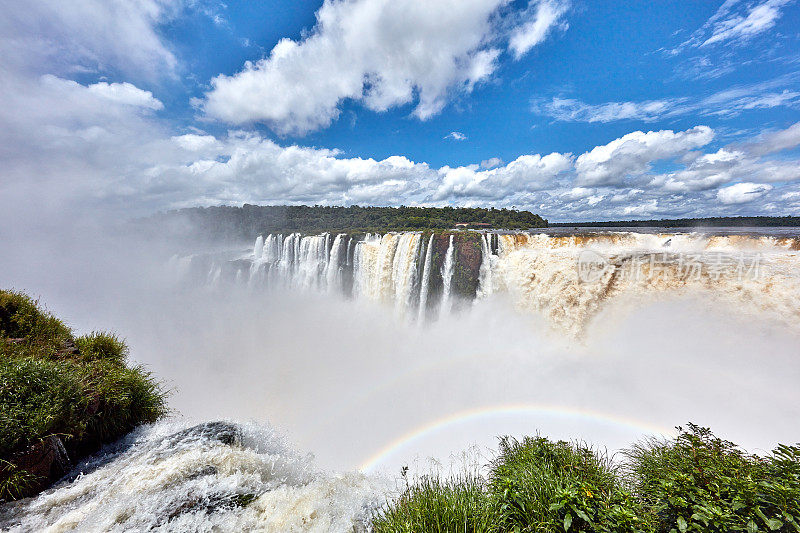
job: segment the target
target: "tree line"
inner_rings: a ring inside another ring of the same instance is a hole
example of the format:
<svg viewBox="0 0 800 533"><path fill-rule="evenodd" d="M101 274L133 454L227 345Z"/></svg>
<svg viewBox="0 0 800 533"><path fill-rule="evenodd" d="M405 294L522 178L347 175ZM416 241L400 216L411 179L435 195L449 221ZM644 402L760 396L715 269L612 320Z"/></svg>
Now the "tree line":
<svg viewBox="0 0 800 533"><path fill-rule="evenodd" d="M291 206L285 205L263 206L247 204L240 207L224 206L189 208L161 213L139 222L154 229L181 228L201 232L208 238L253 238L259 234L295 232L373 232L450 229L459 224L475 224L494 229L525 229L547 227L547 220L529 211L510 209L447 207L401 207L323 206Z"/></svg>

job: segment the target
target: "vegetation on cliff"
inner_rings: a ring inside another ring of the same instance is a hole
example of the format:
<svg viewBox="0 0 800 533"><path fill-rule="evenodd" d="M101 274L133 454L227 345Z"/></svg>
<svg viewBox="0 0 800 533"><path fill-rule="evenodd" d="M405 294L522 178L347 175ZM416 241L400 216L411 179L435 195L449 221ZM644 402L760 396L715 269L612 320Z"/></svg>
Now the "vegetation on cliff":
<svg viewBox="0 0 800 533"><path fill-rule="evenodd" d="M613 221L578 222L560 223L553 223L549 226L558 227L674 227L678 228L695 227L795 227L800 226L800 217L794 216L773 217L769 216L759 216L755 217L718 217L696 218Z"/></svg>
<svg viewBox="0 0 800 533"><path fill-rule="evenodd" d="M800 531L800 446L779 446L769 455L763 457L747 454L731 443L718 438L707 429L689 423L688 429L679 428L679 435L673 440L651 440L636 445L624 454L625 461L615 462L605 454L580 443L554 442L543 437L527 438L521 441L505 438L501 440L499 453L488 466L486 475L473 474L450 479L426 476L408 484L400 497L384 506L372 520L375 533L422 531L431 532L521 532L674 533L699 532L714 533L776 531L783 533Z"/></svg>
<svg viewBox="0 0 800 533"><path fill-rule="evenodd" d="M98 450L102 444L116 440L140 424L153 422L166 413L165 395L151 375L140 367L126 365L128 350L124 342L112 334L97 333L76 337L64 323L39 307L38 303L22 293L0 290L0 433L0 500L11 500L37 493L65 473L76 459Z"/></svg>
<svg viewBox="0 0 800 533"><path fill-rule="evenodd" d="M547 226L547 221L534 213L509 209L479 208L429 207L293 206L260 206L246 204L242 207L224 206L185 209L162 213L139 222L146 228L159 233L168 232L189 235L199 235L214 239L254 239L259 234L297 232L307 233L332 232L378 232L415 230L452 229L457 224L484 224L495 229L527 229Z"/></svg>

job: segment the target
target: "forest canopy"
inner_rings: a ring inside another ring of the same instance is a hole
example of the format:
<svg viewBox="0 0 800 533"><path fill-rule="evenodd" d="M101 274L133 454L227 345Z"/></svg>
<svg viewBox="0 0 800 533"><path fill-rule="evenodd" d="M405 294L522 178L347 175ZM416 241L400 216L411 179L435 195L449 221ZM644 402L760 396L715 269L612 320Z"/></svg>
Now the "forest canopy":
<svg viewBox="0 0 800 533"><path fill-rule="evenodd" d="M421 230L452 229L458 224L466 224L472 227L499 229L526 229L547 227L547 221L532 212L509 209L436 207L363 207L355 205L350 207L334 206L261 206L246 204L241 207L225 206L190 208L158 214L143 221L147 225L161 229L172 227L177 223L186 222L194 229L211 238L253 238L260 234L296 232L309 233L328 231L333 232L375 232Z"/></svg>

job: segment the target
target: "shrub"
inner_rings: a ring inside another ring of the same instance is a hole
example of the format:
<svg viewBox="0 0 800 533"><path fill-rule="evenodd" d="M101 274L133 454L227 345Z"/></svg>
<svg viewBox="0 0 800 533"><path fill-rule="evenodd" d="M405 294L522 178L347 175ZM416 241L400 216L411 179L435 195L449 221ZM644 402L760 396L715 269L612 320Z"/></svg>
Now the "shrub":
<svg viewBox="0 0 800 533"><path fill-rule="evenodd" d="M624 489L616 474L616 469L608 457L582 444L560 441L554 442L542 437L527 437L521 442L507 437L500 440L500 454L491 465L490 486L500 504L500 524L504 530L519 531L563 531L630 532L647 530L648 526L631 494Z"/></svg>
<svg viewBox="0 0 800 533"><path fill-rule="evenodd" d="M800 531L800 447L780 446L770 456L763 458L746 454L732 443L714 436L709 429L689 423L687 432L679 427L679 436L673 441L651 440L633 447L627 454L631 463L630 467L638 495L652 507L657 518L659 531L696 532L713 532Z"/></svg>

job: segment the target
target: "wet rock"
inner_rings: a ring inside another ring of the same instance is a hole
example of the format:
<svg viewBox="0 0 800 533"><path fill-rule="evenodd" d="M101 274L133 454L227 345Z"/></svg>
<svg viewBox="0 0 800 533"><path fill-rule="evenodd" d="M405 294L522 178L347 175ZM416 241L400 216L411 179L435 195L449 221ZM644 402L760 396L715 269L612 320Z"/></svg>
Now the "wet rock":
<svg viewBox="0 0 800 533"><path fill-rule="evenodd" d="M12 467L7 467L0 471L0 476L12 474L14 470L27 472L30 476L28 481L22 489L22 496L29 496L37 493L47 488L54 482L66 474L71 468L71 462L63 443L58 436L52 435L18 453L13 455L8 461Z"/></svg>
<svg viewBox="0 0 800 533"><path fill-rule="evenodd" d="M463 301L470 302L475 298L479 282L480 268L482 258L481 243L480 245L481 234L473 232L463 232L455 235L454 241L455 253L455 259L452 286L453 294L459 296Z"/></svg>
<svg viewBox="0 0 800 533"><path fill-rule="evenodd" d="M218 421L199 424L173 434L169 439L177 441L187 439L197 439L214 440L226 445L233 445L240 444L242 439L241 430L237 425L225 422Z"/></svg>
<svg viewBox="0 0 800 533"><path fill-rule="evenodd" d="M184 514L191 513L202 513L211 514L217 512L224 511L239 507L246 507L259 496L253 493L217 493L200 497L190 498L180 503L167 517L167 521L171 521Z"/></svg>

